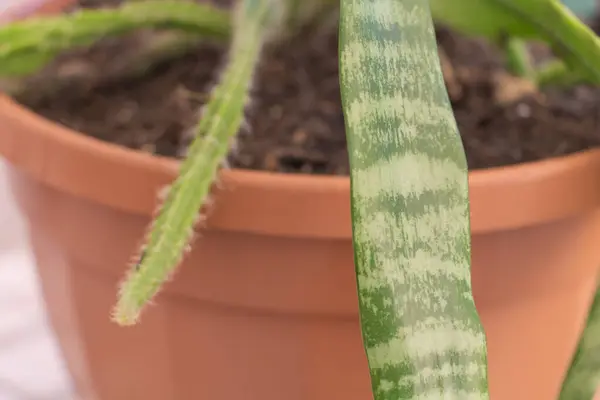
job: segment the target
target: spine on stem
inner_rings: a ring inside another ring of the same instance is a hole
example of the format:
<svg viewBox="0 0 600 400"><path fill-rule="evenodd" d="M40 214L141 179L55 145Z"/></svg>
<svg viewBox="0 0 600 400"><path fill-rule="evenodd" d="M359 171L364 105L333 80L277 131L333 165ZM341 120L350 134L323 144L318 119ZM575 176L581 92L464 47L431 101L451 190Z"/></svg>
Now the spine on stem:
<svg viewBox="0 0 600 400"><path fill-rule="evenodd" d="M219 168L226 158L230 147L244 120L244 111L249 98L250 88L263 45L279 28L282 12L279 0L242 0L236 4L233 17L233 33L228 62L219 82L210 95L210 99L203 110L201 119L195 130L195 137L181 166L178 176L168 191L148 234L140 256L134 263L120 289L118 301L112 319L120 325L132 325L138 320L141 310L156 294L162 285L172 274L188 249L195 225L199 220L201 207L207 200Z"/></svg>

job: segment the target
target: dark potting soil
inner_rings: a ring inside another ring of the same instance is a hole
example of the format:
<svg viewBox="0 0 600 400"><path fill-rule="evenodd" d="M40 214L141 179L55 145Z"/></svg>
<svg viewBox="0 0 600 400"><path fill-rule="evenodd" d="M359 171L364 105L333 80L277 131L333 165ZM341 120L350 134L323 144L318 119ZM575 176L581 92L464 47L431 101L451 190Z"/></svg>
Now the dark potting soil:
<svg viewBox="0 0 600 400"><path fill-rule="evenodd" d="M158 66L141 78L118 81L102 80L102 76L134 50L145 33L124 38L105 40L90 48L65 53L50 67L34 78L35 84L17 100L45 117L97 138L140 150L168 156L179 156L186 143L183 134L196 122L199 107L207 100L207 94L223 64L224 46L204 44L191 53ZM500 53L482 41L465 38L441 27L437 33L444 75L471 169L508 165L564 155L600 145L600 89L579 86L564 90L550 88L538 92L527 82L509 75L504 68ZM251 107L248 111L249 132L242 131L236 151L230 154L230 165L240 168L323 174L348 174L348 163L338 80L337 36L335 26L328 30L306 31L283 46L266 49L258 73ZM65 84L45 94L36 89L57 81L57 74L70 73L78 69L95 78L80 84ZM81 0L84 6L95 6L100 0ZM107 0L116 4L120 0Z"/></svg>

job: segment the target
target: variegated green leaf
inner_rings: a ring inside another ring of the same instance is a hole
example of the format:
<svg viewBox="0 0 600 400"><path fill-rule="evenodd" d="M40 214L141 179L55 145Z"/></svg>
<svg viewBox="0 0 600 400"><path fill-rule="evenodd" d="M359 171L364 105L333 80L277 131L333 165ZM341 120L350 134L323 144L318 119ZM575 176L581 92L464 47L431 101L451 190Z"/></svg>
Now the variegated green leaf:
<svg viewBox="0 0 600 400"><path fill-rule="evenodd" d="M443 81L431 17L427 0L341 0L340 67L342 95L350 159L353 239L362 331L376 400L420 399L425 400L488 399L486 348L485 336L473 302L470 279L470 244L467 166L464 151Z"/></svg>
<svg viewBox="0 0 600 400"><path fill-rule="evenodd" d="M561 390L559 400L592 400L595 394L600 388L600 286L598 286L589 311L588 316L575 353Z"/></svg>

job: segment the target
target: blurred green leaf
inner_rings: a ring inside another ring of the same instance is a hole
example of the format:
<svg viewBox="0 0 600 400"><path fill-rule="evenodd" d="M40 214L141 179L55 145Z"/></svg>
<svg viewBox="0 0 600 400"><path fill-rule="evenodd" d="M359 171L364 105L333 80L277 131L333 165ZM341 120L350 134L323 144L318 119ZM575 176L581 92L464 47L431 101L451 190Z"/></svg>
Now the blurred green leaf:
<svg viewBox="0 0 600 400"><path fill-rule="evenodd" d="M122 34L141 28L168 28L196 35L201 38L227 38L230 33L230 16L228 12L209 5L174 1L155 1L129 3L121 7L96 10L81 10L74 13L28 19L11 23L0 27L0 77L19 77L28 75L41 69L62 51L77 47L90 45L103 37Z"/></svg>
<svg viewBox="0 0 600 400"><path fill-rule="evenodd" d="M582 22L565 6L557 0L429 0L434 19L466 34L484 36L496 42L500 41L507 37L516 37L526 39L539 39L547 42L574 73L595 84L600 84L600 41L593 31Z"/></svg>

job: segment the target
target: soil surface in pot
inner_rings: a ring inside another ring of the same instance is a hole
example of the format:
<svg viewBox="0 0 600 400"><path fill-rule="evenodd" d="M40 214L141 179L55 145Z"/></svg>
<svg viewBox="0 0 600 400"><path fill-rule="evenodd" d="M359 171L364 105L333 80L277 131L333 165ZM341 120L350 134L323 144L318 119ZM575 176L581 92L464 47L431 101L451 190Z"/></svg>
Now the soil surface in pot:
<svg viewBox="0 0 600 400"><path fill-rule="evenodd" d="M56 62L29 80L29 89L17 96L17 100L45 117L94 137L151 153L179 157L188 142L185 133L190 131L223 64L226 45L203 43L188 54L158 65L143 76L135 79L113 79L114 73L140 45L152 38L152 33L140 32L126 37L103 40L92 47L62 54ZM600 145L600 89L581 86L566 89L548 88L538 91L528 82L507 74L500 51L482 41L464 37L441 27L437 33L444 75L471 169L501 166L559 156ZM266 49L257 74L248 115L248 126L240 134L237 149L230 154L230 165L235 167L295 173L348 174L348 163L338 81L337 28L334 23L328 27L306 30L286 44ZM100 2L87 0L82 6L95 6Z"/></svg>

